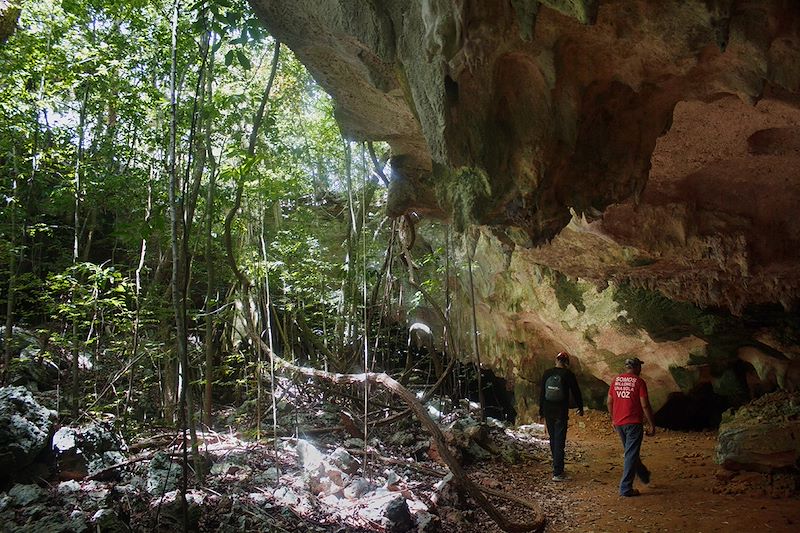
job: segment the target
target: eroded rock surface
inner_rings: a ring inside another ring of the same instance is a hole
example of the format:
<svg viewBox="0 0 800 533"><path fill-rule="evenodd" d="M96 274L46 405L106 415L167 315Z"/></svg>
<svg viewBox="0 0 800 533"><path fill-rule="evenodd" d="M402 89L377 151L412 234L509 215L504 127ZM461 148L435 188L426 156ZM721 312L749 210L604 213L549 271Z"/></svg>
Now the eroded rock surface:
<svg viewBox="0 0 800 533"><path fill-rule="evenodd" d="M10 36L14 33L20 13L20 2L13 2L9 0L0 0L0 44L4 44Z"/></svg>

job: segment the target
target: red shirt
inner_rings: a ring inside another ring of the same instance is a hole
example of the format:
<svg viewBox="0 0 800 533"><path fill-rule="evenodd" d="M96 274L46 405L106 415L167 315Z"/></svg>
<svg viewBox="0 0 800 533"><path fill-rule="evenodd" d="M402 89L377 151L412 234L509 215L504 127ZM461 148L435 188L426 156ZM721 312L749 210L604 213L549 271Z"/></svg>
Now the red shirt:
<svg viewBox="0 0 800 533"><path fill-rule="evenodd" d="M643 411L640 398L647 398L648 394L646 384L644 380L632 373L625 373L616 377L609 388L609 397L613 426L619 426L629 424L643 424Z"/></svg>

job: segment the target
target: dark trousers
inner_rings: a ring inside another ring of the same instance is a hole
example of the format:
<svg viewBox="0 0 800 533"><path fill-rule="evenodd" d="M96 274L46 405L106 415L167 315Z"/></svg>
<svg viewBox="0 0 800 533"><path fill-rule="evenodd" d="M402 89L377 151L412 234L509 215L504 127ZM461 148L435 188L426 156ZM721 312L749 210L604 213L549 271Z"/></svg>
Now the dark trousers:
<svg viewBox="0 0 800 533"><path fill-rule="evenodd" d="M633 489L633 482L636 475L643 477L647 475L648 471L640 458L640 452L644 434L642 424L629 424L615 427L620 437L624 448L624 468L619 488L621 496L628 493Z"/></svg>
<svg viewBox="0 0 800 533"><path fill-rule="evenodd" d="M547 415L545 417L553 463L553 476L563 475L564 471L565 445L566 441L568 416L565 414Z"/></svg>

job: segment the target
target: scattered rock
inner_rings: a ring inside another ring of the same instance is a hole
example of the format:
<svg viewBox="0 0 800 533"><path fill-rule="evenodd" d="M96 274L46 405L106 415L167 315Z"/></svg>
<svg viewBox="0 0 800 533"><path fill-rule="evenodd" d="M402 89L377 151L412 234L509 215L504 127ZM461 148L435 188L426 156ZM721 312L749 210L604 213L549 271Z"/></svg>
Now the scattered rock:
<svg viewBox="0 0 800 533"><path fill-rule="evenodd" d="M361 477L358 477L351 480L349 484L344 489L344 496L351 499L357 499L363 497L363 496L376 488L374 483Z"/></svg>
<svg viewBox="0 0 800 533"><path fill-rule="evenodd" d="M454 507L458 505L459 501L459 496L457 491L453 482L453 477L452 473L448 473L443 479L436 483L434 487L434 493L431 500L437 508L446 507Z"/></svg>
<svg viewBox="0 0 800 533"><path fill-rule="evenodd" d="M329 460L340 469L347 474L353 474L358 471L361 463L342 447L338 447L328 456Z"/></svg>
<svg viewBox="0 0 800 533"><path fill-rule="evenodd" d="M355 449L363 449L364 445L364 440L360 438L348 438L344 443L344 448Z"/></svg>
<svg viewBox="0 0 800 533"><path fill-rule="evenodd" d="M252 473L252 468L249 466L226 462L224 463L217 463L212 466L210 471L212 475L218 475L227 477L227 476L239 479L243 479L249 477Z"/></svg>
<svg viewBox="0 0 800 533"><path fill-rule="evenodd" d="M494 455L500 453L498 447L493 443L485 426L471 417L468 416L454 420L443 432L444 438L456 459L460 461L481 461L489 459ZM443 463L435 442L431 442L429 453L430 457L438 462Z"/></svg>
<svg viewBox="0 0 800 533"><path fill-rule="evenodd" d="M58 380L59 372L58 366L47 358L47 354L37 347L30 345L23 348L17 358L13 359L9 369L8 383L18 386L22 386L34 392L53 390Z"/></svg>
<svg viewBox="0 0 800 533"><path fill-rule="evenodd" d="M388 442L392 444L403 446L409 445L413 443L417 440L414 435L414 434L408 431L399 431L394 433L389 437Z"/></svg>
<svg viewBox="0 0 800 533"><path fill-rule="evenodd" d="M104 508L95 512L90 521L97 531L101 531L104 533L121 533L130 531L130 529L117 515L112 509Z"/></svg>
<svg viewBox="0 0 800 533"><path fill-rule="evenodd" d="M308 472L313 471L317 471L322 467L323 456L321 452L314 446L306 440L301 439L297 441L296 449L297 453L304 470Z"/></svg>
<svg viewBox="0 0 800 533"><path fill-rule="evenodd" d="M166 493L163 497L152 500L150 504L150 508L160 507L160 513L167 525L171 523L176 530L180 530L183 519L183 511L180 491L174 490ZM188 530L192 531L196 531L205 498L205 493L195 490L189 490L186 494L187 519L189 525Z"/></svg>
<svg viewBox="0 0 800 533"><path fill-rule="evenodd" d="M8 495L11 499L13 504L18 507L24 507L45 498L46 494L43 489L36 485L30 485L16 484L8 491Z"/></svg>
<svg viewBox="0 0 800 533"><path fill-rule="evenodd" d="M258 485L268 485L277 481L280 475L279 470L275 467L269 467L266 471L255 473L252 480Z"/></svg>
<svg viewBox="0 0 800 533"><path fill-rule="evenodd" d="M300 499L296 493L291 489L287 487L279 487L273 494L276 501L282 505L290 507L296 505L300 502Z"/></svg>

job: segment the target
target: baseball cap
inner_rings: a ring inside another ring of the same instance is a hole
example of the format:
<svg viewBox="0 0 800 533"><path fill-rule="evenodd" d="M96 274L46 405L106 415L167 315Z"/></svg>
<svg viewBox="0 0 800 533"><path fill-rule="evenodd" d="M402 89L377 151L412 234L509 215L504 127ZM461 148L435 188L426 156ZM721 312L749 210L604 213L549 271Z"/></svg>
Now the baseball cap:
<svg viewBox="0 0 800 533"><path fill-rule="evenodd" d="M627 367L641 367L644 363L644 362L637 358L629 358L625 360L624 366Z"/></svg>

